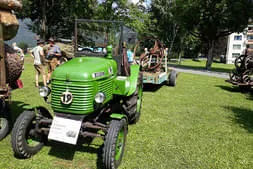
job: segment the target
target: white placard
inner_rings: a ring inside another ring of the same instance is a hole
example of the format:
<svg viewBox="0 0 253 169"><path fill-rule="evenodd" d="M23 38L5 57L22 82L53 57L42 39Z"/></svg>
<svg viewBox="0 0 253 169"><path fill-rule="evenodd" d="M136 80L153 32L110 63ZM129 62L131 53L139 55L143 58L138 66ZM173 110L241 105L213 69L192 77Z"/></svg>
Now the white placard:
<svg viewBox="0 0 253 169"><path fill-rule="evenodd" d="M71 144L75 145L77 141L80 129L82 123L82 119L78 120L69 119L55 116L52 123L49 133L48 138L49 139L57 141Z"/></svg>

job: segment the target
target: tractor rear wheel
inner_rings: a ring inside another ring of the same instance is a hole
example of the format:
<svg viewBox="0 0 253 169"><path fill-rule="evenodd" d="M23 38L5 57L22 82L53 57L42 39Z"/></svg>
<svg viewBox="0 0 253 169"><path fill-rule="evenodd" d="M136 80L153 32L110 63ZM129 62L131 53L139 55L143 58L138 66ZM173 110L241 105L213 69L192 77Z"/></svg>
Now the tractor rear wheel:
<svg viewBox="0 0 253 169"><path fill-rule="evenodd" d="M133 124L137 123L140 117L141 111L142 102L143 88L143 77L142 73L139 73L138 81L136 90L135 91L131 96L127 97L125 101L124 102L124 106L123 106L125 110L129 120L129 124Z"/></svg>
<svg viewBox="0 0 253 169"><path fill-rule="evenodd" d="M33 155L40 151L40 149L44 146L44 142L43 141L45 137L41 134L37 134L35 131L36 121L36 115L34 111L24 111L18 118L15 123L12 131L11 140L12 148L16 156L22 158L29 158Z"/></svg>
<svg viewBox="0 0 253 169"><path fill-rule="evenodd" d="M105 138L104 146L103 151L103 155L102 159L103 161L103 165L105 169L117 169L120 164L123 156L125 145L127 134L127 124L126 119L122 119L120 120L112 120L110 124L110 126Z"/></svg>

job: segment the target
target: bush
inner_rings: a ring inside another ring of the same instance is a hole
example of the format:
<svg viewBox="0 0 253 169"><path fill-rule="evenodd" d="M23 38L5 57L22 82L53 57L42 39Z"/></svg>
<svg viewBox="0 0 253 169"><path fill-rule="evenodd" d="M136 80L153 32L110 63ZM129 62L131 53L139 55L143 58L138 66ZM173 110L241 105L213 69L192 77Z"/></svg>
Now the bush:
<svg viewBox="0 0 253 169"><path fill-rule="evenodd" d="M24 54L28 53L27 52L28 44L27 43L22 41L22 42L19 43L18 46L19 47L23 50Z"/></svg>

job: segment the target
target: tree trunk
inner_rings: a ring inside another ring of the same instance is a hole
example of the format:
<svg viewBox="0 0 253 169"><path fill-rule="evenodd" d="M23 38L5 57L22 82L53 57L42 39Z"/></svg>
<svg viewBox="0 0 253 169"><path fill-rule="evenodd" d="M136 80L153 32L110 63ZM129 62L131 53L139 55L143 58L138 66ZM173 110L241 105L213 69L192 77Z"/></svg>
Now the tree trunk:
<svg viewBox="0 0 253 169"><path fill-rule="evenodd" d="M208 54L206 64L206 68L207 70L211 70L211 66L213 61L213 52L214 42L216 41L212 40L209 44Z"/></svg>
<svg viewBox="0 0 253 169"><path fill-rule="evenodd" d="M171 55L173 46L174 44L175 38L176 38L179 27L175 24L174 25L173 32L174 32L173 36L169 49L168 53L168 57Z"/></svg>
<svg viewBox="0 0 253 169"><path fill-rule="evenodd" d="M41 31L41 35L42 39L46 40L46 18L47 20L46 13L46 7L47 1L45 0L43 0L41 1L42 5L42 20Z"/></svg>

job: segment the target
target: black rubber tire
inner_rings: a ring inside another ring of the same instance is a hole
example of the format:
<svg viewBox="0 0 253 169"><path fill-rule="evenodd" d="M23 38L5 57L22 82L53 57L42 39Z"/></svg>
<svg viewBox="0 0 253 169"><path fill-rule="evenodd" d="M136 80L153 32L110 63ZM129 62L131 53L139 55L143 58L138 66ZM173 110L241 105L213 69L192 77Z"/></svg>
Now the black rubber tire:
<svg viewBox="0 0 253 169"><path fill-rule="evenodd" d="M122 119L120 120L113 120L111 121L109 129L106 135L103 149L103 153L102 157L103 167L105 169L117 169L120 164L121 163L124 152L126 139L127 135L127 131L128 129L126 119ZM122 132L123 136L124 137L119 140L118 139L119 135L120 137L120 132ZM117 147L119 150L118 155L117 153ZM120 142L122 144L118 145L116 144Z"/></svg>
<svg viewBox="0 0 253 169"><path fill-rule="evenodd" d="M0 140L2 140L7 134L9 130L9 122L7 117L7 113L6 110L7 112L5 101L1 99L0 100Z"/></svg>
<svg viewBox="0 0 253 169"><path fill-rule="evenodd" d="M29 158L33 155L40 151L43 146L44 146L44 142L42 141L44 136L41 136L43 135L37 137L33 136L30 135L29 131L35 127L35 124L33 123L36 117L36 115L34 111L24 111L18 118L15 123L12 131L11 140L12 148L14 152L16 157L23 158ZM34 146L30 146L28 142L28 138L34 139L38 139L39 141L39 143L38 144Z"/></svg>
<svg viewBox="0 0 253 169"><path fill-rule="evenodd" d="M169 75L167 83L169 86L174 86L172 87L176 86L176 84L177 72L174 70L173 69Z"/></svg>
<svg viewBox="0 0 253 169"><path fill-rule="evenodd" d="M0 142L4 137L5 139L5 137L7 134L9 130L9 123L7 119L8 118L0 117Z"/></svg>
<svg viewBox="0 0 253 169"><path fill-rule="evenodd" d="M140 118L141 112L142 101L143 89L143 76L141 72L139 74L137 85L137 87L134 93L130 96L125 99L124 104L124 108L126 112L128 118L129 124L134 124L138 122Z"/></svg>

